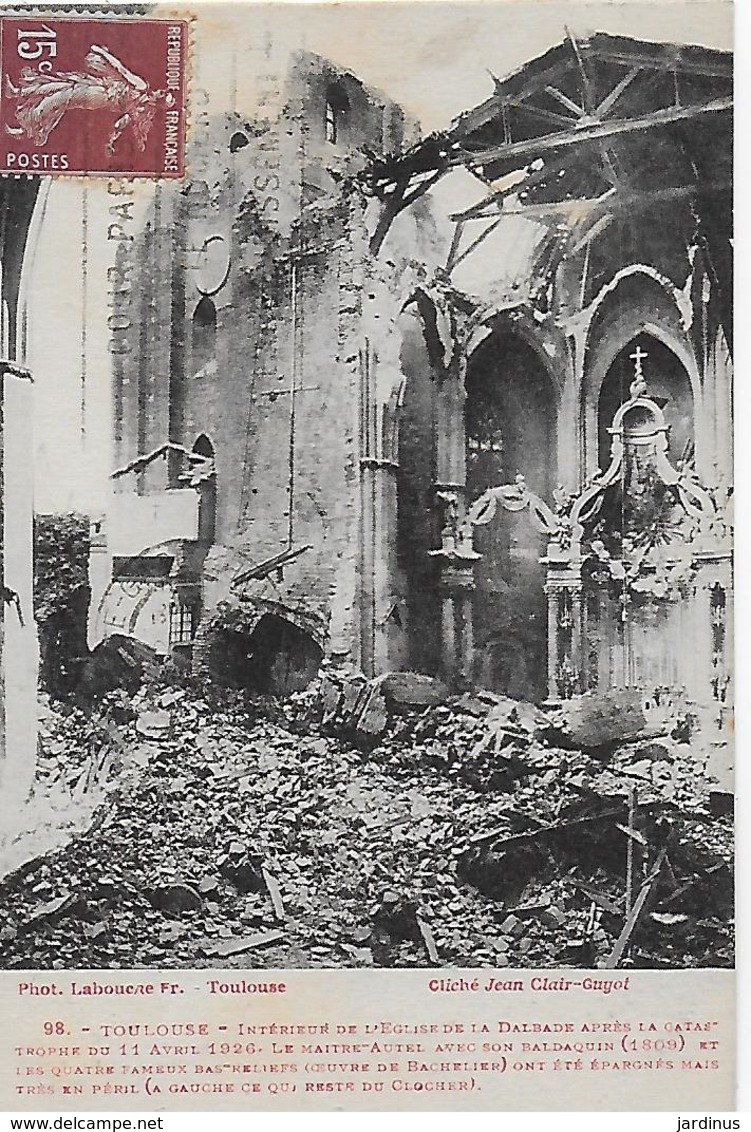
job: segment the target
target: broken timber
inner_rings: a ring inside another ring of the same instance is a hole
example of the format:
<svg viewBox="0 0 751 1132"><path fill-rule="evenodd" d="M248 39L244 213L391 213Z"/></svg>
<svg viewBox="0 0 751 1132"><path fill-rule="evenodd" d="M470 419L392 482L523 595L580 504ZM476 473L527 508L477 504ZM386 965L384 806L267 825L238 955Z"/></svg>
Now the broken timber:
<svg viewBox="0 0 751 1132"><path fill-rule="evenodd" d="M532 839L602 821L610 817L620 816L623 812L622 807L605 809L599 813L565 821L544 825L536 829L506 836L506 830L497 828L491 831L474 835L469 840L470 845L474 846L496 842L503 846L520 843Z"/></svg>
<svg viewBox="0 0 751 1132"><path fill-rule="evenodd" d="M277 921L283 921L286 917L286 913L282 899L280 887L276 879L266 866L262 866L261 871L262 876L272 902Z"/></svg>
<svg viewBox="0 0 751 1132"><path fill-rule="evenodd" d="M654 894L667 857L668 847L664 846L660 852L653 868L643 883L618 939L612 951L602 966L606 969L614 969L618 966L647 905L649 898Z"/></svg>

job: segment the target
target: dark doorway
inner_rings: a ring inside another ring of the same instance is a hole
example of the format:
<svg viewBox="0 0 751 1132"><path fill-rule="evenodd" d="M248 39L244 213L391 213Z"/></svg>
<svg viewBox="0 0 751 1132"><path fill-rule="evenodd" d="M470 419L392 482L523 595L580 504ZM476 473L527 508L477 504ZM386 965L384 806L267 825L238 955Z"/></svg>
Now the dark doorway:
<svg viewBox="0 0 751 1132"><path fill-rule="evenodd" d="M467 500L470 505L488 488L513 482L520 473L531 490L550 502L556 469L556 396L547 368L535 350L515 333L497 331L472 355L466 385ZM488 526L476 528L475 549L483 556L475 571L474 626L475 651L473 675L479 685L515 698L540 701L547 695L547 625L544 566L539 561L545 550L545 539L534 529L526 512L515 514L500 510Z"/></svg>
<svg viewBox="0 0 751 1132"><path fill-rule="evenodd" d="M210 662L213 676L226 686L285 697L308 686L315 676L323 658L323 650L310 635L282 617L270 613L264 614L250 633L241 628L222 628L217 631L212 646Z"/></svg>

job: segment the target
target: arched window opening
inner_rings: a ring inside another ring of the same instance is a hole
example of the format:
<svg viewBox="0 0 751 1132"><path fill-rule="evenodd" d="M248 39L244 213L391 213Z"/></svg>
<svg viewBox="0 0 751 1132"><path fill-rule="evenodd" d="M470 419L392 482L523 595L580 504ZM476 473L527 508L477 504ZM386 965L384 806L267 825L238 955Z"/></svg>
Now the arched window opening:
<svg viewBox="0 0 751 1132"><path fill-rule="evenodd" d="M207 296L203 296L195 308L192 321L192 338L191 342L192 364L192 370L194 375L202 371L215 355L217 320L216 309L212 300Z"/></svg>
<svg viewBox="0 0 751 1132"><path fill-rule="evenodd" d="M201 480L199 486L199 495L198 542L204 546L209 546L214 542L216 531L216 507L217 501L215 468L211 473ZM198 438L193 446L194 453L213 463L215 456L214 446L206 435L202 434Z"/></svg>
<svg viewBox="0 0 751 1132"><path fill-rule="evenodd" d="M339 84L331 84L327 87L325 109L325 135L326 141L332 144L337 144L341 139L342 128L349 110L349 101L345 92Z"/></svg>

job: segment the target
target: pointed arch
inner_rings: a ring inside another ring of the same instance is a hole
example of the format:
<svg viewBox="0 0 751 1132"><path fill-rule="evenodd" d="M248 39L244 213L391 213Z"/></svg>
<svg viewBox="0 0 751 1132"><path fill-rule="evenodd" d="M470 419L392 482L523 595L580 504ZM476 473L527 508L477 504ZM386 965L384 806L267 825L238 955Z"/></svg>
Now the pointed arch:
<svg viewBox="0 0 751 1132"><path fill-rule="evenodd" d="M465 383L466 495L469 506L488 489L513 482L521 475L532 492L549 502L557 482L557 443L559 384L552 373L551 361L530 338L529 329L504 318L495 321L492 331L469 358ZM524 514L504 513L501 521L475 531L475 548L481 556L474 569L473 624L474 655L472 663L474 681L491 690L520 698L544 699L547 689L547 615L544 565L545 539Z"/></svg>
<svg viewBox="0 0 751 1132"><path fill-rule="evenodd" d="M208 547L215 541L216 531L217 489L216 478L216 470L201 481L199 488L200 501L199 506L198 533L198 542L203 546ZM215 457L214 445L206 434L201 434L196 440L191 451L209 461L214 461Z"/></svg>
<svg viewBox="0 0 751 1132"><path fill-rule="evenodd" d="M582 426L582 459L583 481L596 473L605 447L601 434L601 422L619 406L613 403L613 390L608 394L608 381L612 386L612 374L621 368L626 375L624 359L640 343L649 351L649 341L654 342L652 363L660 363L670 378L671 388L658 392L658 396L679 397L681 414L690 402L691 422L675 431L695 440L697 460L700 467L704 452L701 412L701 391L698 367L685 322L685 315L667 282L635 267L631 271L623 273L609 285L598 299L595 313L588 327L580 399ZM649 362L645 371L649 388L651 379L659 379ZM626 400L629 381L622 380ZM666 414L672 426L672 410ZM601 400L607 401L608 405L601 409Z"/></svg>

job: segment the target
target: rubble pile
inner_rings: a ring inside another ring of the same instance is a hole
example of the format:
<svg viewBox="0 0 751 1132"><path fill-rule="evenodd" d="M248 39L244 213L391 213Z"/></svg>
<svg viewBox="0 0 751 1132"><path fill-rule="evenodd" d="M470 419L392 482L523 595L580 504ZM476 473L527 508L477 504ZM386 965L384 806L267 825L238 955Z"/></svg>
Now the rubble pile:
<svg viewBox="0 0 751 1132"><path fill-rule="evenodd" d="M0 878L20 875L24 870L31 869L40 856L54 852L90 830L97 820L103 819L108 784L112 784L112 744L121 740L107 712L93 720L78 712L50 712L45 695L39 701L38 755L33 793L23 807L6 806L0 815Z"/></svg>
<svg viewBox="0 0 751 1132"><path fill-rule="evenodd" d="M90 833L4 880L0 934L5 967L511 966L719 966L732 964L732 820L681 729L582 748L573 745L571 722L488 693L443 700L418 681L418 705L407 703L406 684L377 689L379 723L364 746L345 734L353 702L343 703L349 680L325 680L283 703L236 694L150 686L130 700L116 693L106 697L95 718L73 708L47 718L41 776L61 775L73 789L87 789L94 776L107 801ZM361 679L356 697L375 698ZM623 705L609 716L630 718Z"/></svg>

